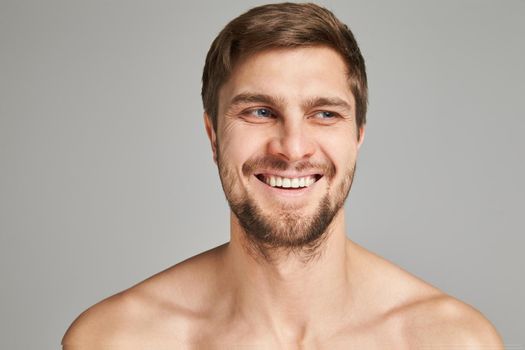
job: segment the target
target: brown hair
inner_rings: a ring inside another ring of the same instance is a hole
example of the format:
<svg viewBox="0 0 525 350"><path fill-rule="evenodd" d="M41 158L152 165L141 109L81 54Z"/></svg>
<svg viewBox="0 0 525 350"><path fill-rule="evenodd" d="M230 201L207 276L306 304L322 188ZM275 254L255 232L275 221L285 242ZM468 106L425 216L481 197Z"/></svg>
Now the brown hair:
<svg viewBox="0 0 525 350"><path fill-rule="evenodd" d="M229 78L235 63L242 56L246 56L269 48L292 48L325 45L335 49L343 58L347 65L349 85L356 101L356 122L358 128L366 123L367 98L368 94L365 63L353 34L346 25L339 21L329 10L311 3L283 3L260 6L253 8L229 22L214 40L207 54L202 79L202 98L205 111L211 118L214 129L217 128L218 101L219 89Z"/></svg>

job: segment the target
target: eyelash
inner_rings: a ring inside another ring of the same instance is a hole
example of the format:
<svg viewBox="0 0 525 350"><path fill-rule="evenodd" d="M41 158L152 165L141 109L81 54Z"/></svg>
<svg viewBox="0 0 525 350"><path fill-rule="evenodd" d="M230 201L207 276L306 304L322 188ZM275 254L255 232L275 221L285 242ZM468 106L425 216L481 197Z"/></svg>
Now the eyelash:
<svg viewBox="0 0 525 350"><path fill-rule="evenodd" d="M254 109L250 109L242 113L243 115L252 116L253 116L259 119L266 119L267 116L259 116L254 114L254 112L261 111L267 111L269 114L269 116L276 117L276 115L271 108L254 108ZM314 115L325 114L329 114L332 116L329 118L319 118L323 120L335 119L339 117L337 113L329 111L319 111L314 114Z"/></svg>

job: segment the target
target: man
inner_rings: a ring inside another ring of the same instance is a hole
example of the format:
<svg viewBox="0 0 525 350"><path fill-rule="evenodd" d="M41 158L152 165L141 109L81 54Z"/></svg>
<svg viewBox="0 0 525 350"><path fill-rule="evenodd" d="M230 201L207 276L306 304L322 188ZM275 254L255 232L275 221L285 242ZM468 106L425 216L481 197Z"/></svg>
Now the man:
<svg viewBox="0 0 525 350"><path fill-rule="evenodd" d="M352 33L327 10L316 5L287 3L257 7L230 22L213 42L207 56L203 77L204 122L224 191L231 209L231 241L187 260L89 309L76 320L63 339L65 350L90 349L451 349L502 349L502 342L495 329L479 312L373 254L346 238L343 205L352 184L358 152L364 140L367 100L365 64Z"/></svg>

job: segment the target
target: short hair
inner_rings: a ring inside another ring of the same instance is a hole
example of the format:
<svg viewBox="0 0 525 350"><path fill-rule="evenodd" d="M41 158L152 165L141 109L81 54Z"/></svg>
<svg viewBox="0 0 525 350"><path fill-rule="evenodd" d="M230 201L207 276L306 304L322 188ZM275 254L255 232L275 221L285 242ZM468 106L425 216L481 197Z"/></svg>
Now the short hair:
<svg viewBox="0 0 525 350"><path fill-rule="evenodd" d="M222 86L229 78L236 62L241 58L267 49L278 48L291 48L321 46L327 46L338 52L346 62L349 86L356 102L356 123L358 128L366 123L366 116L368 93L365 63L357 43L351 31L345 24L338 20L332 12L320 6L310 3L282 3L259 6L251 9L229 22L214 40L207 54L202 77L202 89L201 94L205 112L210 116L213 127L217 131L218 103L219 91Z"/></svg>

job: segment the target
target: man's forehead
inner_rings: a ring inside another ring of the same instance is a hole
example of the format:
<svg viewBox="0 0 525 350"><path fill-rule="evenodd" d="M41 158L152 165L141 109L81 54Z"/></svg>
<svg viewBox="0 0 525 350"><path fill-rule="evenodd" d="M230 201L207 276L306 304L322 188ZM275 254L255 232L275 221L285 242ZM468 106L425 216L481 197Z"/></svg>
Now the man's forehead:
<svg viewBox="0 0 525 350"><path fill-rule="evenodd" d="M226 83L236 79L259 78L266 78L273 73L279 75L279 78L288 74L298 74L302 76L311 76L317 74L325 76L330 75L335 75L344 79L348 74L348 67L343 57L337 51L330 47L323 45L322 45L295 48L274 48L262 50L240 58L233 65L229 78Z"/></svg>

